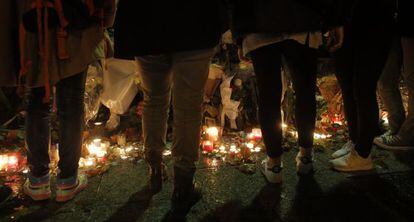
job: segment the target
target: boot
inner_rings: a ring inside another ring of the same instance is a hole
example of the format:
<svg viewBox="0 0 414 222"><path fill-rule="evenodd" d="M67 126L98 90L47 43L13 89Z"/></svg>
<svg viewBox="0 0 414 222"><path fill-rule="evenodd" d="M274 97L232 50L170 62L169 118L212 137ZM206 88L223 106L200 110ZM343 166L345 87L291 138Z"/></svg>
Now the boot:
<svg viewBox="0 0 414 222"><path fill-rule="evenodd" d="M168 213L165 221L185 221L186 216L194 204L196 204L201 198L201 194L200 190L196 189L194 183L194 177L195 169L185 170L175 167L174 168L174 189L171 201L171 209Z"/></svg>
<svg viewBox="0 0 414 222"><path fill-rule="evenodd" d="M154 164L150 165L149 170L149 188L152 194L154 194L159 193L162 189L162 183L166 178L166 174L165 165L162 163L158 164Z"/></svg>

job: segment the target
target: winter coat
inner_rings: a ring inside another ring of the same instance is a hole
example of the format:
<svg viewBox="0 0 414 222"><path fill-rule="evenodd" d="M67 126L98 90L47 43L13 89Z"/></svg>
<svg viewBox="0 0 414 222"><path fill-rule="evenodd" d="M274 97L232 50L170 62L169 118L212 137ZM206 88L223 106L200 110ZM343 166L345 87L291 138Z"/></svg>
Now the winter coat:
<svg viewBox="0 0 414 222"><path fill-rule="evenodd" d="M343 0L259 0L255 1L247 0L229 0L231 15L231 25L233 34L237 39L251 33L286 34L299 33L311 31L315 31L342 24L344 17L342 8Z"/></svg>
<svg viewBox="0 0 414 222"><path fill-rule="evenodd" d="M120 0L118 4L117 13L115 23L115 57L129 59L137 56L203 49L211 48L217 45L219 41L224 24L221 19L222 0L176 0L172 1L158 0L145 1L137 0Z"/></svg>
<svg viewBox="0 0 414 222"><path fill-rule="evenodd" d="M94 53L98 44L103 38L103 29L100 24L97 24L81 30L69 29L66 42L66 46L70 58L63 60L58 59L56 53L57 49L56 36L56 29L51 29L49 34L50 38L49 45L49 68L50 84L52 85L56 84L59 80L64 79L85 71L90 63L94 60ZM45 85L41 61L39 54L38 37L37 33L26 32L25 38L26 38L23 53L25 62L30 61L31 65L28 67L28 71L25 76L25 82L27 87L40 87ZM21 19L23 13L28 10L29 1L25 0L23 1L17 1L20 15L19 16ZM115 12L115 4L108 4L112 6L106 8L105 16L106 14L105 22L109 24L111 17ZM6 2L12 0L2 0L0 4ZM115 0L105 0L108 2L115 2ZM14 24L11 28L18 27L18 25ZM8 71L5 75L12 75ZM4 10L1 5L1 10Z"/></svg>
<svg viewBox="0 0 414 222"><path fill-rule="evenodd" d="M15 86L17 77L18 69L19 56L18 39L18 17L17 0L0 0L0 19L1 23L0 28L0 86Z"/></svg>
<svg viewBox="0 0 414 222"><path fill-rule="evenodd" d="M411 0L397 0L398 4L397 6L398 8L398 16L397 18L399 31L400 33L403 37L412 37L414 38L414 2Z"/></svg>
<svg viewBox="0 0 414 222"><path fill-rule="evenodd" d="M349 21L352 26L356 29L363 32L371 27L380 26L395 26L395 21L394 17L396 10L396 4L397 0L346 0L346 8L350 9L347 15Z"/></svg>

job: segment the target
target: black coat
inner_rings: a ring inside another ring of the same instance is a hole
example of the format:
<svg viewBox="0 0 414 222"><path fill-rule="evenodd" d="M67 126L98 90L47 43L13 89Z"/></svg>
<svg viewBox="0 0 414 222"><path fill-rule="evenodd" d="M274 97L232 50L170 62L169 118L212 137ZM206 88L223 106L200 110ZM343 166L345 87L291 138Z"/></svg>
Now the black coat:
<svg viewBox="0 0 414 222"><path fill-rule="evenodd" d="M405 37L414 37L414 4L413 0L397 0L398 2L398 24L399 30L402 36Z"/></svg>
<svg viewBox="0 0 414 222"><path fill-rule="evenodd" d="M118 7L115 23L115 57L122 58L130 58L137 56L203 49L211 48L217 45L225 25L223 22L222 0L119 0Z"/></svg>
<svg viewBox="0 0 414 222"><path fill-rule="evenodd" d="M342 4L345 0L254 0L229 0L231 12L231 23L232 31L236 38L241 37L249 33L271 33L275 34L282 33L297 33L309 31L314 31L324 29L344 23L344 12Z"/></svg>

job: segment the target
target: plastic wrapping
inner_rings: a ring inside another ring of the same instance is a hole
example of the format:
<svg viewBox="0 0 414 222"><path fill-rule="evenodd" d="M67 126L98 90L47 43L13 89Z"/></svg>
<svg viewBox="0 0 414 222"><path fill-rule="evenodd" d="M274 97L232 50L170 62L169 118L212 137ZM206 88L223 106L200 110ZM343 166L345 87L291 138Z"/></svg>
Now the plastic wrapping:
<svg viewBox="0 0 414 222"><path fill-rule="evenodd" d="M131 60L124 60L111 58L106 60L105 68L103 73L104 77L104 90L102 96L101 101L106 107L110 109L111 113L116 114L123 114L127 112L131 103L138 92L138 87L136 83L137 69L135 61Z"/></svg>
<svg viewBox="0 0 414 222"><path fill-rule="evenodd" d="M100 104L100 99L103 89L103 69L101 64L98 60L89 66L87 73L87 77L85 87L85 95L84 99L85 109L85 122L89 122L91 120L95 118L99 110Z"/></svg>

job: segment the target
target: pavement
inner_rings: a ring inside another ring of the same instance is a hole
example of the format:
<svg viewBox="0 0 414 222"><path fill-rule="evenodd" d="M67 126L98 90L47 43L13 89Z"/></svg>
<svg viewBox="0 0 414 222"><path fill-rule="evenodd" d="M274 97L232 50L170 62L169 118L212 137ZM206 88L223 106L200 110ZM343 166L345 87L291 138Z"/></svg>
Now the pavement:
<svg viewBox="0 0 414 222"><path fill-rule="evenodd" d="M284 166L283 183L278 186L267 185L264 179L258 170L251 174L244 173L235 166L224 164L220 161L213 161L205 157L200 160L196 176L197 184L203 191L203 199L194 206L187 216L188 221L221 221L225 222L238 221L414 221L414 152L404 152L396 153L375 149L373 155L376 168L371 172L348 174L333 171L329 164L329 158L334 149L317 152L315 156L315 175L308 177L298 177L295 172L294 159L297 150L292 149L283 156ZM161 221L169 209L172 189L171 178L166 182L161 192L153 196L149 195L146 188L147 178L147 170L144 160L135 162L125 161L111 167L106 173L90 178L88 188L71 201L60 205L53 200L37 203L25 198L21 199L17 198L0 210L0 221ZM171 161L168 159L169 172L171 176Z"/></svg>

